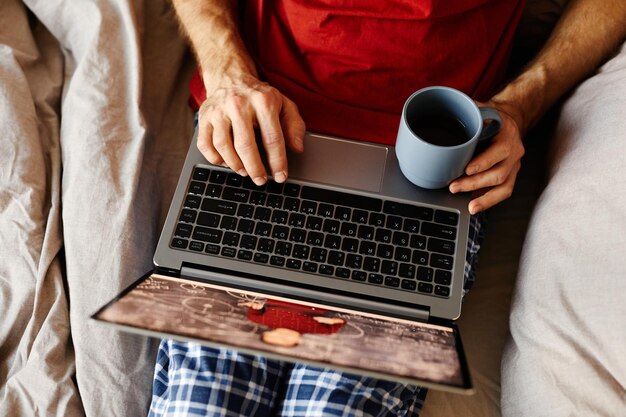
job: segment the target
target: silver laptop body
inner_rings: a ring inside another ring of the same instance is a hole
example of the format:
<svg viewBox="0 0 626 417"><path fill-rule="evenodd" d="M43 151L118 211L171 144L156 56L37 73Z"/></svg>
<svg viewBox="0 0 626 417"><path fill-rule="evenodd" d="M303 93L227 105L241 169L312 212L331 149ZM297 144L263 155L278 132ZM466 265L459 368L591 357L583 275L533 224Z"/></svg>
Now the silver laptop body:
<svg viewBox="0 0 626 417"><path fill-rule="evenodd" d="M314 194L329 192L332 202L320 202L336 206L363 201L381 201L385 218L393 220L401 216L384 212L387 208L399 206L405 215L408 205L420 205L416 209L427 213L432 212L436 218L444 221L443 226L432 220L412 219L429 234L419 240L418 247L402 242L412 253L410 260L399 261L393 257L386 263L388 272L394 265L416 273L420 267L451 276L447 291L432 278L428 279L388 277L380 271L363 270L357 274L351 268L334 265L327 269L367 276L365 281L352 279L352 275L345 277L315 273L247 259L254 250L248 250L242 260L237 254L243 249L213 242L210 248L221 247L219 254L207 253L209 244L204 241L194 243L194 238L213 239L206 229L190 220L194 215L198 215L207 207L220 207L221 197L212 197L191 188L196 168L236 175L227 169L210 165L196 148L196 131L190 147L154 257L154 263L159 271L222 285L257 291L396 317L427 321L433 319L454 320L460 315L466 250L469 228L468 195L453 195L447 190L425 190L415 186L403 177L397 162L394 147L355 141L309 133L305 137L305 153L289 155L289 183L300 189L315 190ZM381 233L402 238L406 232L393 226L391 231ZM435 295L435 289L448 292L447 296ZM355 196L337 201L344 193ZM418 287L431 290L430 295L419 291ZM453 229L456 236L452 239L445 239ZM265 259L276 255L269 253L258 257ZM437 246L437 252L430 252L429 246ZM387 229L387 225L380 225L374 229ZM282 230L294 228L285 223ZM311 216L320 217L319 213L310 212ZM426 265L414 264L416 255L419 262ZM318 230L324 237L330 233ZM230 202L225 209L233 210ZM398 252L405 256L406 249ZM441 245L446 253L441 255ZM281 211L290 211L280 206Z"/></svg>

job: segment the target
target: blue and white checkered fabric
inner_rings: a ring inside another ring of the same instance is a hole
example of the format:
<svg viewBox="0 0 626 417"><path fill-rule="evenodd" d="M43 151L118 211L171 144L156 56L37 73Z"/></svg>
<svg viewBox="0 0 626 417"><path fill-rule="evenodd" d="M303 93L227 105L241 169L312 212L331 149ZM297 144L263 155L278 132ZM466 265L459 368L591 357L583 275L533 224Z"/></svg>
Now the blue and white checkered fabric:
<svg viewBox="0 0 626 417"><path fill-rule="evenodd" d="M263 416L333 416L354 417L399 416L418 416L428 390L416 386L400 384L306 365L270 360L260 356L245 355L229 349L208 348L194 343L190 343L162 340L159 348L153 384L153 395L149 416L212 416L216 417ZM484 215L471 217L469 238L465 266L465 292L473 285L478 252L483 236Z"/></svg>

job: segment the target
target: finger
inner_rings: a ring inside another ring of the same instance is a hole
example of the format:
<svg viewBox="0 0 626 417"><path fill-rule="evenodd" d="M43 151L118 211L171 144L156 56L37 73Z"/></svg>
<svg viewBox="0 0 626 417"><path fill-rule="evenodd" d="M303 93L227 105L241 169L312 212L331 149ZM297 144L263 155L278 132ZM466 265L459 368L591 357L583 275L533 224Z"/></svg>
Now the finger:
<svg viewBox="0 0 626 417"><path fill-rule="evenodd" d="M512 163L508 161L504 161L499 163L487 170L473 175L462 177L452 182L449 186L449 190L453 193L473 191L489 187L497 186L503 184L509 177L514 168L516 163Z"/></svg>
<svg viewBox="0 0 626 417"><path fill-rule="evenodd" d="M511 152L510 146L501 140L499 141L494 138L494 140L490 146L485 150L473 158L468 164L465 171L467 175L471 175L488 170L500 162L506 159L510 156Z"/></svg>
<svg viewBox="0 0 626 417"><path fill-rule="evenodd" d="M504 183L498 186L492 188L477 198L471 200L468 206L468 210L472 215L485 210L507 199L511 196L519 169L519 164L518 164Z"/></svg>
<svg viewBox="0 0 626 417"><path fill-rule="evenodd" d="M273 177L276 182L283 182L287 179L288 173L288 168L284 138L277 111L272 111L272 106L262 106L257 111L257 119L259 126L262 140L267 156L267 161Z"/></svg>
<svg viewBox="0 0 626 417"><path fill-rule="evenodd" d="M280 119L283 130L285 133L285 140L290 149L299 153L303 152L304 148L304 138L306 126L300 115L295 103L283 96L283 106Z"/></svg>
<svg viewBox="0 0 626 417"><path fill-rule="evenodd" d="M252 121L252 117L246 114L238 113L234 113L231 118L232 122L232 127L234 139L234 148L243 164L245 170L256 185L263 185L267 180L267 175L257 147Z"/></svg>
<svg viewBox="0 0 626 417"><path fill-rule="evenodd" d="M223 117L219 117L212 121L213 129L213 145L216 150L229 168L243 176L247 175L245 170L243 169L243 165L234 148L231 129L231 122L227 119Z"/></svg>
<svg viewBox="0 0 626 417"><path fill-rule="evenodd" d="M224 162L222 158L212 145L213 131L213 127L211 123L202 119L199 119L198 124L197 147L198 149L207 160L210 163L216 165L220 165Z"/></svg>

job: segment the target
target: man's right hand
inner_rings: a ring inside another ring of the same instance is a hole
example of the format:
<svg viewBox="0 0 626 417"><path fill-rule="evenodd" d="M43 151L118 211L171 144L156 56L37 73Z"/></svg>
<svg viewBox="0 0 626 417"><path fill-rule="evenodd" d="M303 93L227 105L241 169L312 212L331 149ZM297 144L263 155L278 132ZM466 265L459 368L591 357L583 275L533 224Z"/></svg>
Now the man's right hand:
<svg viewBox="0 0 626 417"><path fill-rule="evenodd" d="M255 128L259 129L272 177L276 182L284 182L288 175L288 168L285 143L294 152L302 152L305 125L295 104L276 89L251 75L245 74L234 80L222 80L207 87L207 98L200 107L197 146L210 163L218 165L225 165L243 176L250 176L256 185L262 185L267 181L268 175L261 159L255 136Z"/></svg>

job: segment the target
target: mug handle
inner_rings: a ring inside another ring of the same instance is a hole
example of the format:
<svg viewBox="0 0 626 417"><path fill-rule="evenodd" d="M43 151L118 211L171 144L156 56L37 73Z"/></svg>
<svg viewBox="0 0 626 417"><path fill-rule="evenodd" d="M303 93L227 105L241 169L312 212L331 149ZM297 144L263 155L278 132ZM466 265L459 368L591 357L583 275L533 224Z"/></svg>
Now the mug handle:
<svg viewBox="0 0 626 417"><path fill-rule="evenodd" d="M479 142L484 140L489 139L496 135L500 130L502 125L502 121L499 114L495 108L489 107L480 107L479 109L483 122L487 121L491 122L482 132L479 138Z"/></svg>

